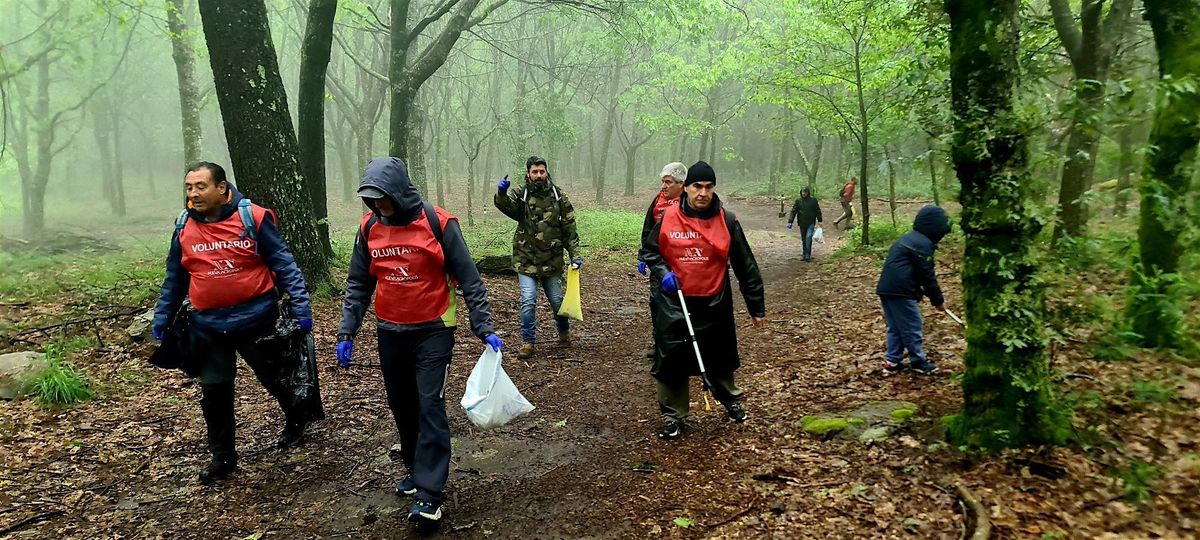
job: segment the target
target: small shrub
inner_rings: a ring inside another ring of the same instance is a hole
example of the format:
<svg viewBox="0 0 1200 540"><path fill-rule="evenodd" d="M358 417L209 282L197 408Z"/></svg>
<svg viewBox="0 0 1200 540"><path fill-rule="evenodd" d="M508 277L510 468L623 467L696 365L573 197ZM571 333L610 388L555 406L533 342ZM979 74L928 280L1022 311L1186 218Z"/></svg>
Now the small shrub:
<svg viewBox="0 0 1200 540"><path fill-rule="evenodd" d="M72 405L85 400L91 399L95 394L88 384L83 374L59 358L48 354L51 358L49 362L49 367L33 381L31 394L35 397L37 402L45 406L63 406Z"/></svg>
<svg viewBox="0 0 1200 540"><path fill-rule="evenodd" d="M1130 502L1138 503L1148 500L1151 496L1151 484L1161 476L1161 472L1152 464L1135 458L1126 466L1113 469L1113 475L1124 483L1124 498Z"/></svg>
<svg viewBox="0 0 1200 540"><path fill-rule="evenodd" d="M1133 381L1130 385L1129 392L1131 395L1134 403L1143 404L1154 404L1161 405L1167 403L1176 398L1176 393L1175 389L1164 386L1154 381L1142 380L1144 381Z"/></svg>
<svg viewBox="0 0 1200 540"><path fill-rule="evenodd" d="M872 222L870 226L870 236L871 246L862 246L862 228L861 224L851 229L847 240L840 246L839 251L858 252L873 252L884 253L894 241L911 230L911 223L903 223L893 226L889 220L881 220L876 222Z"/></svg>

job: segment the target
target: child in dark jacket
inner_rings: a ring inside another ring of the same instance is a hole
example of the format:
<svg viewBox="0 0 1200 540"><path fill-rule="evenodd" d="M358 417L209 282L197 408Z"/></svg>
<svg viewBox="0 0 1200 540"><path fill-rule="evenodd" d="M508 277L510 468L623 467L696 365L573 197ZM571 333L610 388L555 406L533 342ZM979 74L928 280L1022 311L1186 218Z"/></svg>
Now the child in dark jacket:
<svg viewBox="0 0 1200 540"><path fill-rule="evenodd" d="M922 208L914 220L913 230L894 242L889 251L876 290L880 298L888 330L886 336L885 373L895 373L904 370L903 357L907 348L911 370L921 374L931 374L939 369L928 360L923 349L923 321L918 303L923 296L928 297L935 309L944 311L944 299L936 277L934 253L940 240L950 231L950 220L945 210L937 206L930 205Z"/></svg>

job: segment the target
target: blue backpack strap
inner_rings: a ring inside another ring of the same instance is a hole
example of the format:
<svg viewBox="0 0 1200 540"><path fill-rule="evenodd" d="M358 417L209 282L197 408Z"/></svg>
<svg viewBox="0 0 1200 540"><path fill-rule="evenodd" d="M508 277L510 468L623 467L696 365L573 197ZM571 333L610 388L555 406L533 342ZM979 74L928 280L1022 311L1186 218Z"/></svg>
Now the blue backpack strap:
<svg viewBox="0 0 1200 540"><path fill-rule="evenodd" d="M244 227L244 231L241 235L242 238L248 238L251 240L256 240L256 229L251 209L251 200L247 198L241 198L238 203L238 212Z"/></svg>
<svg viewBox="0 0 1200 540"><path fill-rule="evenodd" d="M180 235L182 231L185 226L188 219L188 212L186 208L179 214L176 220L175 225L175 232L176 236Z"/></svg>

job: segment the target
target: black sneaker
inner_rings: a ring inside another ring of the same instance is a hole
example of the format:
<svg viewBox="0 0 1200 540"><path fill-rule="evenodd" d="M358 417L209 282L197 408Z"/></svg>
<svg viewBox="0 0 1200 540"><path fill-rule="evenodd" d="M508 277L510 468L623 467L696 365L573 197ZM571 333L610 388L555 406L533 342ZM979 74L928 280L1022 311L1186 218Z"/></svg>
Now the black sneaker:
<svg viewBox="0 0 1200 540"><path fill-rule="evenodd" d="M932 362L927 361L921 364L914 364L912 368L911 368L913 372L922 375L930 375L935 373L939 371L939 368Z"/></svg>
<svg viewBox="0 0 1200 540"><path fill-rule="evenodd" d="M294 447L299 445L302 441L306 425L304 422L299 423L287 422L284 427L276 443L277 448L285 449Z"/></svg>
<svg viewBox="0 0 1200 540"><path fill-rule="evenodd" d="M726 406L727 412L727 417L732 421L736 423L744 423L748 417L748 413L744 409L740 401L733 401Z"/></svg>
<svg viewBox="0 0 1200 540"><path fill-rule="evenodd" d="M888 376L900 373L907 369L905 365L901 362L893 363L889 361L885 360L883 370L882 372L884 376Z"/></svg>
<svg viewBox="0 0 1200 540"><path fill-rule="evenodd" d="M213 459L207 467L199 473L198 479L201 484L207 485L227 477L232 473L237 470L237 463L234 461L226 461L217 459Z"/></svg>
<svg viewBox="0 0 1200 540"><path fill-rule="evenodd" d="M672 440L681 436L684 426L682 421L676 420L667 420L664 426L658 434L659 438L663 440Z"/></svg>
<svg viewBox="0 0 1200 540"><path fill-rule="evenodd" d="M443 515L441 507L441 504L420 500L416 500L410 509L408 516L409 521L415 524L419 531L427 533L432 531L437 528Z"/></svg>
<svg viewBox="0 0 1200 540"><path fill-rule="evenodd" d="M413 497L417 492L417 488L413 480L411 474L402 479L397 486L396 491L397 496L402 496Z"/></svg>

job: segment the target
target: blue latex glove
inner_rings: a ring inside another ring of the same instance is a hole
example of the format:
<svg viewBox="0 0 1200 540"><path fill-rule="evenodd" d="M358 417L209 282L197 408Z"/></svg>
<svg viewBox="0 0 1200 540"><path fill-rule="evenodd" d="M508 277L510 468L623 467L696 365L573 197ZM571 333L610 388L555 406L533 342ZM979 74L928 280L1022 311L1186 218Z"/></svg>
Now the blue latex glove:
<svg viewBox="0 0 1200 540"><path fill-rule="evenodd" d="M788 223L787 225L787 229L791 230L793 227L793 223Z"/></svg>
<svg viewBox="0 0 1200 540"><path fill-rule="evenodd" d="M338 364L344 368L349 368L351 364L351 358L353 350L353 342L348 340L337 343L336 347Z"/></svg>
<svg viewBox="0 0 1200 540"><path fill-rule="evenodd" d="M576 259L571 261L571 267L574 269L578 270L581 266L583 261L580 259Z"/></svg>
<svg viewBox="0 0 1200 540"><path fill-rule="evenodd" d="M638 273L644 276L647 275L648 268L646 262L639 260L637 268Z"/></svg>
<svg viewBox="0 0 1200 540"><path fill-rule="evenodd" d="M502 348L502 342L500 338L495 334L490 334L484 339L485 343L492 347L494 351L499 352Z"/></svg>
<svg viewBox="0 0 1200 540"><path fill-rule="evenodd" d="M500 194L505 194L509 188L511 184L507 174L499 182L497 188Z"/></svg>
<svg viewBox="0 0 1200 540"><path fill-rule="evenodd" d="M155 325L152 329L152 335L154 339L161 342L165 334L165 328L160 327Z"/></svg>
<svg viewBox="0 0 1200 540"><path fill-rule="evenodd" d="M302 317L297 319L299 326L301 330L307 332L311 332L313 327L313 320L310 318Z"/></svg>
<svg viewBox="0 0 1200 540"><path fill-rule="evenodd" d="M661 286L664 291L670 294L676 293L680 289L677 275L673 272L669 272L663 277Z"/></svg>

